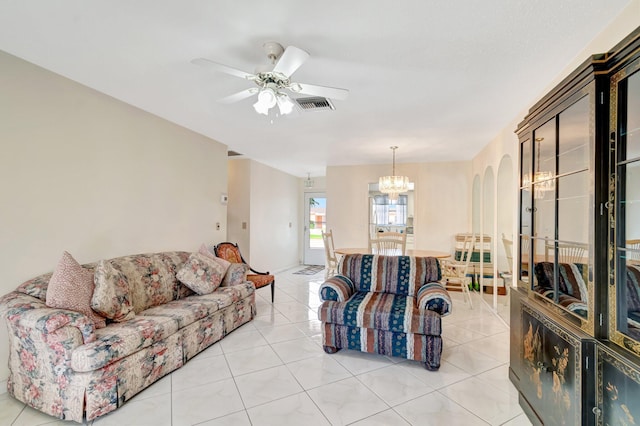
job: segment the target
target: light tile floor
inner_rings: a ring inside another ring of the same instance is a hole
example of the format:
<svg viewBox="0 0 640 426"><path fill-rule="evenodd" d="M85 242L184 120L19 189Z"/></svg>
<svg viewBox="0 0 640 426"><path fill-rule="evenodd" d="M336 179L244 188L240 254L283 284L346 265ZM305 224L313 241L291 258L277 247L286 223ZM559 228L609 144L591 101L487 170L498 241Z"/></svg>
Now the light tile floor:
<svg viewBox="0 0 640 426"><path fill-rule="evenodd" d="M269 289L258 290L256 298L258 317L235 331L190 361L185 366L146 389L116 411L92 422L95 426L122 425L208 425L279 425L368 425L531 425L517 403L517 392L508 380L509 331L505 323L482 302L477 294L473 294L474 308L470 310L459 293L452 293L454 312L443 319L444 348L441 368L436 372L427 371L417 362L344 350L332 355L325 354L321 348L320 327L316 312L319 302L317 291L324 278L323 271L312 276L292 274L301 267L277 274L275 303L271 305ZM24 426L66 424L27 407L3 393L0 397L0 425Z"/></svg>

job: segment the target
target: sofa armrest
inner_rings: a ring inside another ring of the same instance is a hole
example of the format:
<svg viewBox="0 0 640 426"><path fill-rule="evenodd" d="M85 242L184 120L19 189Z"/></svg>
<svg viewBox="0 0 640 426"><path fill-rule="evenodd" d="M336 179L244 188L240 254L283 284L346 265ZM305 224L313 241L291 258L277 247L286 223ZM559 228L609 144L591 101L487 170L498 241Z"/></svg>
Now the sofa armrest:
<svg viewBox="0 0 640 426"><path fill-rule="evenodd" d="M94 322L87 316L78 312L55 308L48 308L43 301L31 296L17 292L13 292L0 298L0 310L6 318L10 326L14 326L23 330L31 330L44 335L51 334L63 328L68 327L75 328L80 335L83 343L89 343L96 340Z"/></svg>
<svg viewBox="0 0 640 426"><path fill-rule="evenodd" d="M321 301L336 301L343 302L349 299L355 292L355 286L351 279L342 275L335 275L324 282L320 287L319 294Z"/></svg>
<svg viewBox="0 0 640 426"><path fill-rule="evenodd" d="M432 282L424 285L420 288L416 296L416 300L419 310L423 311L428 310L434 311L438 313L442 316L445 316L451 313L452 308L452 304L450 296L446 289L441 284L436 282Z"/></svg>

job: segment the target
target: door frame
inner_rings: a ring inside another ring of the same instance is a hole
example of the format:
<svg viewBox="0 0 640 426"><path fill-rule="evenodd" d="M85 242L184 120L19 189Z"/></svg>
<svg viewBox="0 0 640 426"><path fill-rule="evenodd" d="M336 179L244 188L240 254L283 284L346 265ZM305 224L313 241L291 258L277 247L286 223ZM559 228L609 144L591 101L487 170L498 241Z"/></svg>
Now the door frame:
<svg viewBox="0 0 640 426"><path fill-rule="evenodd" d="M324 198L326 201L326 193L322 191L315 192L304 192L303 225L303 264L310 265L325 265L325 253L323 244L319 247L310 247L310 228L309 224L310 212L310 207L309 202L311 198Z"/></svg>

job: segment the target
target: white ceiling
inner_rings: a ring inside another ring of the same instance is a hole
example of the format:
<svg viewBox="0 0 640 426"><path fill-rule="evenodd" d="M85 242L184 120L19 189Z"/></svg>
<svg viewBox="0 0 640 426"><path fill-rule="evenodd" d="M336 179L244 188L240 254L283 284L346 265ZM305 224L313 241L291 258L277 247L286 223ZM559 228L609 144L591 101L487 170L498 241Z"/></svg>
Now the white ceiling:
<svg viewBox="0 0 640 426"><path fill-rule="evenodd" d="M296 0L260 1L181 0L92 1L86 0L0 0L0 49L214 139L258 161L300 177L325 175L325 166L391 162L390 145L397 145L397 163L469 160L505 127L536 100L547 86L588 43L622 10L629 0L395 0L310 1ZM336 111L303 111L295 117L266 118L253 112L253 98L227 106L215 100L251 86L251 82L195 66L189 60L203 57L250 72L267 61L261 45L270 40L308 50L311 57L294 75L294 81L350 89L349 99L335 102Z"/></svg>

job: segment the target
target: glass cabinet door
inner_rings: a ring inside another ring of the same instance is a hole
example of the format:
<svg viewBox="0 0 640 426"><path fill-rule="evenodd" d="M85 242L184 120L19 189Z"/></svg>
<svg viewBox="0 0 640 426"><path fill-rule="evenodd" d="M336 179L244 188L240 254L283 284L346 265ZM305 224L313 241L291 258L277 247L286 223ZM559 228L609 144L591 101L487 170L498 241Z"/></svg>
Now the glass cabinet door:
<svg viewBox="0 0 640 426"><path fill-rule="evenodd" d="M521 207L519 217L520 217L519 232L519 257L518 278L519 282L528 282L530 274L530 261L529 263L530 251L531 222L532 214L531 187L531 170L532 165L531 160L531 144L530 140L526 140L521 144L520 151L520 203Z"/></svg>
<svg viewBox="0 0 640 426"><path fill-rule="evenodd" d="M612 340L640 354L640 70L640 62L636 61L612 77L612 121L612 132L616 136L614 174L615 190L612 195L615 199L615 206L613 210L613 220L615 224L615 259L613 264L615 280L610 291L610 298L616 301L616 308L610 311L610 327L614 327L610 332Z"/></svg>
<svg viewBox="0 0 640 426"><path fill-rule="evenodd" d="M532 258L534 267L529 270L533 277L530 284L534 294L547 301L551 301L566 311L584 320L588 319L593 292L590 253L590 230L593 226L592 215L593 207L592 174L594 131L594 115L592 111L593 84L568 101L567 106L551 119L533 129L532 142L531 168L523 174L523 183L529 183L521 188L521 224L526 223L525 215L530 215L532 224L530 252L526 258L522 255L521 262ZM521 244L527 240L521 235Z"/></svg>

